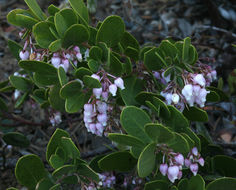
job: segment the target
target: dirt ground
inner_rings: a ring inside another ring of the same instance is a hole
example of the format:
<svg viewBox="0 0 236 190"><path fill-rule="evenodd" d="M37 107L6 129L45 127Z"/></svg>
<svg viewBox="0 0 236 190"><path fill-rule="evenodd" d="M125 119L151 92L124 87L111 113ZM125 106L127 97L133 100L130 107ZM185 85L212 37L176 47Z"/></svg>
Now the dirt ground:
<svg viewBox="0 0 236 190"><path fill-rule="evenodd" d="M225 84L223 89L228 90L227 79L228 75L236 68L236 50L232 48L232 44L236 44L236 4L234 0L140 0L98 0L96 13L90 16L94 25L98 20L102 20L107 16L114 14L121 16L124 20L127 28L138 40L141 44L151 44L158 45L164 38L171 37L177 40L189 36L192 38L192 42L198 50L200 58L209 59L215 59L215 61L210 61L210 65L217 70L218 76L223 78ZM31 102L16 110L13 111L28 121L31 121L32 125L26 126L11 127L3 125L4 121L0 121L0 137L4 132L11 131L19 131L23 133L30 139L31 143L30 147L26 149L13 148L4 152L2 140L0 138L0 190L5 189L10 186L18 187L14 174L14 167L16 162L19 157L28 153L34 153L44 158L46 146L49 138L55 129L54 127L44 127L48 122L47 113L39 109L37 105L32 106ZM196 132L206 133L215 142L222 145L229 155L236 157L236 119L235 96L230 101L216 105L223 110L224 114L219 114L209 111L210 121L205 124L204 131L200 131L203 127L195 126ZM9 11L16 8L27 8L22 0L0 0L0 82L6 80L9 76L19 69L17 62L13 57L7 47L7 40L10 39L20 41L18 36L19 28L9 25L6 20L6 16ZM102 145L111 143L108 140L88 134L80 124L82 120L79 114L64 114L62 123L59 127L68 129L72 137L83 153L84 158L89 158L95 154L108 150ZM52 1L41 0L40 5L45 11L50 2L58 6L65 6L67 2L61 1ZM11 108L12 94L9 94L9 105ZM6 159L5 165L3 168L3 152ZM35 126L34 123L43 123L43 126Z"/></svg>

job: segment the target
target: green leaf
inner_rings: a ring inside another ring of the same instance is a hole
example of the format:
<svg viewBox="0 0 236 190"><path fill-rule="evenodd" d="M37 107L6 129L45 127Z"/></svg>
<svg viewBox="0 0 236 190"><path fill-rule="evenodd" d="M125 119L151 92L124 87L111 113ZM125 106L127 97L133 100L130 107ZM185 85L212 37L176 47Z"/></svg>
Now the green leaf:
<svg viewBox="0 0 236 190"><path fill-rule="evenodd" d="M162 100L157 97L153 96L152 99L153 104L157 107L160 106L160 116L166 119L170 118L171 113L167 106Z"/></svg>
<svg viewBox="0 0 236 190"><path fill-rule="evenodd" d="M197 147L200 152L201 150L201 142L199 138L196 134L196 133L191 130L190 128L186 128L184 131L184 133L185 133L195 142L195 146Z"/></svg>
<svg viewBox="0 0 236 190"><path fill-rule="evenodd" d="M56 13L54 17L54 21L56 29L60 37L63 37L64 35L64 34L68 28L74 24L77 24L78 20L77 16L76 15L72 9L71 9L65 8L67 9L63 9Z"/></svg>
<svg viewBox="0 0 236 190"><path fill-rule="evenodd" d="M156 157L155 153L156 147L156 143L151 143L146 146L142 152L139 157L137 166L138 174L141 177L145 177L149 175L151 173L155 166Z"/></svg>
<svg viewBox="0 0 236 190"><path fill-rule="evenodd" d="M98 61L91 59L88 61L88 66L92 72L98 72L100 65L100 63Z"/></svg>
<svg viewBox="0 0 236 190"><path fill-rule="evenodd" d="M47 177L47 173L44 167L43 163L38 156L31 154L32 155L27 155L23 156L17 161L15 170L15 174L17 179L20 184L25 186L30 190L34 190L38 182L45 177Z"/></svg>
<svg viewBox="0 0 236 190"><path fill-rule="evenodd" d="M136 61L140 60L139 59L139 51L136 49L132 47L127 47L124 53L125 55Z"/></svg>
<svg viewBox="0 0 236 190"><path fill-rule="evenodd" d="M63 166L64 162L63 159L58 156L59 155L54 154L52 155L51 156L49 160L50 165L55 169L56 169Z"/></svg>
<svg viewBox="0 0 236 190"><path fill-rule="evenodd" d="M117 133L109 133L108 136L109 139L120 144L130 146L138 147L143 148L145 145L142 141L135 137L130 135L121 134Z"/></svg>
<svg viewBox="0 0 236 190"><path fill-rule="evenodd" d="M33 85L31 81L23 77L15 76L13 75L9 77L10 82L12 86L19 90L24 92L28 92L32 90Z"/></svg>
<svg viewBox="0 0 236 190"><path fill-rule="evenodd" d="M193 121L206 122L208 121L208 116L206 112L206 111L203 110L199 108L194 106L194 107L185 108L183 112L184 116L189 120Z"/></svg>
<svg viewBox="0 0 236 190"><path fill-rule="evenodd" d="M7 111L8 109L8 108L4 100L0 97L0 111Z"/></svg>
<svg viewBox="0 0 236 190"><path fill-rule="evenodd" d="M29 93L27 92L26 92L19 98L18 98L16 102L14 107L17 108L19 108L24 102L28 97Z"/></svg>
<svg viewBox="0 0 236 190"><path fill-rule="evenodd" d="M83 42L84 42L88 41L89 37L89 32L87 28L84 25L80 24L75 24L70 27L66 31L63 38L62 43L63 47L67 48L71 46L72 45L79 45Z"/></svg>
<svg viewBox="0 0 236 190"><path fill-rule="evenodd" d="M59 13L60 9L54 5L52 3L48 8L48 13L52 16L54 16L58 11Z"/></svg>
<svg viewBox="0 0 236 190"><path fill-rule="evenodd" d="M70 113L74 113L79 111L88 100L87 96L83 93L82 92L79 94L73 95L66 99L65 106L66 112Z"/></svg>
<svg viewBox="0 0 236 190"><path fill-rule="evenodd" d="M49 49L51 52L55 52L59 50L60 49L61 49L62 44L61 39L59 39L54 41L49 45Z"/></svg>
<svg viewBox="0 0 236 190"><path fill-rule="evenodd" d="M165 66L166 66L166 64L162 57L157 53L157 49L159 48L153 48L149 50L144 53L144 64L150 71L154 71L153 70L157 71L161 69Z"/></svg>
<svg viewBox="0 0 236 190"><path fill-rule="evenodd" d="M19 189L12 187L8 188L5 190L19 190Z"/></svg>
<svg viewBox="0 0 236 190"><path fill-rule="evenodd" d="M38 182L36 186L35 190L44 190L49 189L54 185L51 180L47 178L44 178Z"/></svg>
<svg viewBox="0 0 236 190"><path fill-rule="evenodd" d="M106 43L108 47L113 47L117 45L120 41L125 31L125 25L123 21L119 16L113 16L110 16L105 19L102 24L98 30L96 38L96 42L102 42Z"/></svg>
<svg viewBox="0 0 236 190"><path fill-rule="evenodd" d="M178 109L173 106L169 105L168 108L170 110L171 114L170 118L166 119L165 120L166 127L167 126L171 128L176 132L185 132L183 131L187 128L189 128L189 123L188 121L184 116Z"/></svg>
<svg viewBox="0 0 236 190"><path fill-rule="evenodd" d="M79 182L77 175L70 175L72 176L68 176L64 178L63 177L62 183L65 184L78 184Z"/></svg>
<svg viewBox="0 0 236 190"><path fill-rule="evenodd" d="M65 70L61 67L59 67L58 70L58 75L59 81L61 86L64 86L68 81L67 76Z"/></svg>
<svg viewBox="0 0 236 190"><path fill-rule="evenodd" d="M183 48L182 55L182 59L184 63L188 62L189 58L189 50L191 42L191 39L188 37L184 39Z"/></svg>
<svg viewBox="0 0 236 190"><path fill-rule="evenodd" d="M7 18L7 19L9 23L14 25L17 26L23 27L28 29L32 29L32 28L38 21L34 18L32 16L29 12L29 11L24 10L20 9L15 9L8 13Z"/></svg>
<svg viewBox="0 0 236 190"><path fill-rule="evenodd" d="M108 64L110 72L111 73L117 76L120 76L122 74L122 70L123 70L122 64L118 58L113 54L112 55L111 51L109 51L108 62Z"/></svg>
<svg viewBox="0 0 236 190"><path fill-rule="evenodd" d="M62 190L60 182L59 184L57 184L51 187L49 190Z"/></svg>
<svg viewBox="0 0 236 190"><path fill-rule="evenodd" d="M8 40L8 46L13 56L19 61L20 61L19 52L24 48L22 46L14 41L10 40Z"/></svg>
<svg viewBox="0 0 236 190"><path fill-rule="evenodd" d="M93 157L89 164L90 168L92 168L95 172L100 173L104 172L99 168L98 161L102 159L104 156L105 155L99 155L94 157Z"/></svg>
<svg viewBox="0 0 236 190"><path fill-rule="evenodd" d="M168 128L163 126L164 125L158 124L149 123L145 125L145 131L152 140L157 143L167 143L173 139L174 139L175 136L174 135Z"/></svg>
<svg viewBox="0 0 236 190"><path fill-rule="evenodd" d="M53 177L58 178L64 175L68 175L76 171L76 166L74 165L65 165L61 167L56 169L52 174Z"/></svg>
<svg viewBox="0 0 236 190"><path fill-rule="evenodd" d="M207 94L206 98L207 102L216 102L220 101L220 96L214 91L209 91L211 92Z"/></svg>
<svg viewBox="0 0 236 190"><path fill-rule="evenodd" d="M61 137L61 144L66 153L67 156L73 159L78 158L80 158L80 153L78 149L75 145L71 139L72 138L65 137Z"/></svg>
<svg viewBox="0 0 236 190"><path fill-rule="evenodd" d="M24 148L29 146L30 145L30 141L27 138L27 137L22 134L18 132L10 132L5 134L4 134L2 138L6 144L10 145Z"/></svg>
<svg viewBox="0 0 236 190"><path fill-rule="evenodd" d="M99 178L98 174L94 171L86 164L79 164L77 167L78 174L84 177L86 177L93 180L97 182L99 182Z"/></svg>
<svg viewBox="0 0 236 190"><path fill-rule="evenodd" d="M160 49L163 53L165 57L171 57L169 58L174 59L177 55L177 51L178 51L176 47L168 40L163 40L160 45Z"/></svg>
<svg viewBox="0 0 236 190"><path fill-rule="evenodd" d="M78 14L81 19L83 19L87 24L89 21L89 14L87 8L83 2L83 0L69 0L69 2L74 11Z"/></svg>
<svg viewBox="0 0 236 190"><path fill-rule="evenodd" d="M172 148L175 152L179 152L185 154L187 154L189 152L190 148L188 142L183 136L178 133L175 133L175 137L172 141L168 143L170 148Z"/></svg>
<svg viewBox="0 0 236 190"><path fill-rule="evenodd" d="M55 85L52 87L50 87L49 96L49 102L53 108L59 111L63 112L65 109L65 100L61 98L60 93L60 85Z"/></svg>
<svg viewBox="0 0 236 190"><path fill-rule="evenodd" d="M144 190L155 190L153 189L157 190L155 189L162 190L166 190L170 189L168 187L168 183L166 181L162 180L154 180L156 181L151 181L145 184Z"/></svg>
<svg viewBox="0 0 236 190"><path fill-rule="evenodd" d="M135 166L137 162L137 160L128 152L114 152L102 158L98 163L100 168L104 171L115 171L126 172L132 170Z"/></svg>
<svg viewBox="0 0 236 190"><path fill-rule="evenodd" d="M130 135L134 136L138 138L142 141L146 143L150 143L150 139L144 130L144 126L148 123L151 123L151 120L147 113L145 112L141 109L134 106L126 106L122 111L120 119L122 127L123 127L126 132Z"/></svg>
<svg viewBox="0 0 236 190"><path fill-rule="evenodd" d="M84 76L83 77L83 81L86 86L90 88L101 88L102 87L100 82L98 82L100 81L90 76L86 75Z"/></svg>
<svg viewBox="0 0 236 190"><path fill-rule="evenodd" d="M81 93L81 89L82 87L80 82L76 80L74 80L69 82L63 86L62 87L60 91L60 94L62 98L67 99L65 98L69 98L73 95L77 95Z"/></svg>
<svg viewBox="0 0 236 190"><path fill-rule="evenodd" d="M131 76L124 79L124 83L125 89L121 91L120 92L121 96L123 100L126 105L126 106L133 105L138 105L138 103L135 99L135 98L139 92L140 93L143 89L144 85L144 81L140 79L139 79L135 76Z"/></svg>
<svg viewBox="0 0 236 190"><path fill-rule="evenodd" d="M213 91L219 95L220 99L220 101L228 101L229 99L228 95L226 94L221 90L215 87L209 86L211 87L207 87L206 89L212 91Z"/></svg>
<svg viewBox="0 0 236 190"><path fill-rule="evenodd" d="M206 188L206 190L235 190L236 188L236 179L234 178L224 177L226 178L221 178L209 183Z"/></svg>
<svg viewBox="0 0 236 190"><path fill-rule="evenodd" d="M55 154L56 149L57 151L58 146L62 145L61 144L61 137L69 137L69 134L65 131L61 129L57 128L50 139L47 146L46 157L46 158L49 163L49 160L51 156L51 155Z"/></svg>
<svg viewBox="0 0 236 190"><path fill-rule="evenodd" d="M93 73L88 69L84 67L82 67L78 68L75 72L75 75L77 79L78 77L81 81L85 75L91 76Z"/></svg>
<svg viewBox="0 0 236 190"><path fill-rule="evenodd" d="M138 42L133 35L126 31L125 31L120 42L123 48L126 49L128 46L133 48L137 50L139 50L140 46L139 48L139 44Z"/></svg>
<svg viewBox="0 0 236 190"><path fill-rule="evenodd" d="M202 177L198 174L199 175L193 176L191 178L188 182L188 187L187 189L201 190L205 190L205 182Z"/></svg>
<svg viewBox="0 0 236 190"><path fill-rule="evenodd" d="M90 49L89 53L89 57L97 61L101 60L102 56L102 52L103 53L101 48L97 46L92 46Z"/></svg>
<svg viewBox="0 0 236 190"><path fill-rule="evenodd" d="M48 49L49 45L56 40L56 39L52 33L51 34L50 26L47 22L41 21L43 22L40 22L35 25L34 25L33 29L33 33L35 37L35 39L37 43L40 47Z"/></svg>
<svg viewBox="0 0 236 190"><path fill-rule="evenodd" d="M25 0L25 2L28 6L29 8L39 20L45 20L47 17L46 16L41 9L38 4L36 0Z"/></svg>
<svg viewBox="0 0 236 190"><path fill-rule="evenodd" d="M236 159L228 156L222 155L217 155L212 158L213 169L218 172L222 175L228 177L236 177Z"/></svg>

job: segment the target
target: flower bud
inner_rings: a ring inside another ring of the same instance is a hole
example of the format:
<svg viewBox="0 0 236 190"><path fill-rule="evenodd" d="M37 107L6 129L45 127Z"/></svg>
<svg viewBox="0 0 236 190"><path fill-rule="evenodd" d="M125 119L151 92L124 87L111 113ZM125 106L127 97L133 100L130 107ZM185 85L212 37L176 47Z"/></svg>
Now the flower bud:
<svg viewBox="0 0 236 190"><path fill-rule="evenodd" d="M190 167L191 161L189 159L185 159L184 163L186 167Z"/></svg>
<svg viewBox="0 0 236 190"><path fill-rule="evenodd" d="M168 165L166 164L161 164L160 167L160 171L163 176L166 176L168 168Z"/></svg>
<svg viewBox="0 0 236 190"><path fill-rule="evenodd" d="M77 53L76 56L76 58L79 59L77 60L81 62L82 60L82 54L81 53Z"/></svg>
<svg viewBox="0 0 236 190"><path fill-rule="evenodd" d="M174 157L177 164L182 165L184 164L184 158L182 154L178 154Z"/></svg>
<svg viewBox="0 0 236 190"><path fill-rule="evenodd" d="M195 83L200 85L204 87L206 83L206 81L202 74L196 74L198 75L194 76L193 80Z"/></svg>
<svg viewBox="0 0 236 190"><path fill-rule="evenodd" d="M95 95L97 99L100 99L100 97L102 93L102 88L94 88L93 91L94 96Z"/></svg>
<svg viewBox="0 0 236 190"><path fill-rule="evenodd" d="M20 50L19 56L21 59L22 60L27 60L28 59L30 54L29 53L27 50L22 50L21 52Z"/></svg>
<svg viewBox="0 0 236 190"><path fill-rule="evenodd" d="M109 87L109 92L113 95L111 96L116 96L117 88L118 87L114 84L111 84Z"/></svg>
<svg viewBox="0 0 236 190"><path fill-rule="evenodd" d="M167 171L168 175L168 178L173 184L174 182L178 177L179 171L179 167L174 165L175 166L170 166L168 169L168 173Z"/></svg>
<svg viewBox="0 0 236 190"><path fill-rule="evenodd" d="M198 151L197 147L194 147L191 152L192 152L193 155L197 156L198 155Z"/></svg>
<svg viewBox="0 0 236 190"><path fill-rule="evenodd" d="M93 105L91 104L84 104L84 110L88 112L93 112Z"/></svg>
<svg viewBox="0 0 236 190"><path fill-rule="evenodd" d="M97 109L99 113L106 113L107 109L107 104L105 102L97 101Z"/></svg>
<svg viewBox="0 0 236 190"><path fill-rule="evenodd" d="M52 57L51 60L52 65L56 68L59 68L60 62L61 64L61 59L58 57Z"/></svg>
<svg viewBox="0 0 236 190"><path fill-rule="evenodd" d="M96 123L96 128L99 132L101 135L103 133L104 127L101 123Z"/></svg>
<svg viewBox="0 0 236 190"><path fill-rule="evenodd" d="M108 99L108 92L106 91L104 92L102 92L102 97L106 102Z"/></svg>
<svg viewBox="0 0 236 190"><path fill-rule="evenodd" d="M198 171L198 164L196 163L194 163L190 165L190 169L194 175L195 177Z"/></svg>
<svg viewBox="0 0 236 190"><path fill-rule="evenodd" d="M191 84L187 84L187 86L186 84L182 90L182 94L185 98L187 101L191 100L193 93L193 86Z"/></svg>
<svg viewBox="0 0 236 190"><path fill-rule="evenodd" d="M96 125L94 123L90 123L92 124L89 124L89 128L92 133L94 134L96 130Z"/></svg>
<svg viewBox="0 0 236 190"><path fill-rule="evenodd" d="M214 71L211 71L211 75L213 80L216 80L217 78L217 74L216 70L212 70Z"/></svg>
<svg viewBox="0 0 236 190"><path fill-rule="evenodd" d="M80 52L80 48L78 46L74 46L73 50L77 52Z"/></svg>
<svg viewBox="0 0 236 190"><path fill-rule="evenodd" d="M117 78L114 82L114 84L122 90L125 89L124 84L124 83L123 79L119 77L120 78Z"/></svg>
<svg viewBox="0 0 236 190"><path fill-rule="evenodd" d="M172 96L172 100L174 104L178 104L180 98L178 94L174 93Z"/></svg>
<svg viewBox="0 0 236 190"><path fill-rule="evenodd" d="M202 166L204 166L204 160L201 156L198 160L198 163Z"/></svg>
<svg viewBox="0 0 236 190"><path fill-rule="evenodd" d="M99 114L97 117L98 122L99 122L104 126L106 126L107 119L107 115L105 114Z"/></svg>
<svg viewBox="0 0 236 190"><path fill-rule="evenodd" d="M100 76L96 74L92 74L91 77L100 81Z"/></svg>
<svg viewBox="0 0 236 190"><path fill-rule="evenodd" d="M167 93L165 97L166 99L167 104L170 105L172 101L172 94L171 93Z"/></svg>

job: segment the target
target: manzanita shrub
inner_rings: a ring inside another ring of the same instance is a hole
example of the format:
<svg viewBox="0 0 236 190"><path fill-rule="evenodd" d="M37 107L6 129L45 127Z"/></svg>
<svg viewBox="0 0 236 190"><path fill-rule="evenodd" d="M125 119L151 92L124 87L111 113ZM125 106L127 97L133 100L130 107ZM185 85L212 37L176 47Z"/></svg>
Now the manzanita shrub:
<svg viewBox="0 0 236 190"><path fill-rule="evenodd" d="M206 102L217 102L227 100L227 95L218 88L210 86L213 81L217 79L216 71L207 64L208 59L198 59L198 54L189 37L177 42L171 39L163 40L158 47L152 46L141 47L137 41L125 28L125 24L119 16L109 16L102 22L98 22L97 26L91 26L89 20L89 14L86 6L82 0L69 0L71 8L60 9L51 4L48 8L48 15L44 14L35 0L25 0L29 10L16 9L10 12L7 17L9 23L23 28L19 35L24 43L23 47L14 41L9 40L9 47L13 54L19 62L21 70L9 77L10 87L7 80L1 84L1 92L15 90L16 108L31 98L44 109L52 108L56 111L51 119L52 126L61 122L61 112L83 114L84 125L88 131L97 136L104 136L113 141L116 148L112 153L105 155L99 155L88 163L81 159L79 151L65 130L57 129L52 136L47 146L46 159L54 170L48 173L39 157L35 155L27 155L20 158L16 165L15 174L18 182L30 190L35 189L40 190L69 189L72 183L86 190L101 189L140 189L151 190L155 189L166 190L236 190L236 160L223 154L221 148L212 144L203 135L198 135L189 127L192 122L208 122L208 116L204 108ZM5 134L4 139L6 143L14 145L14 139L28 143L19 133ZM1 110L7 109L3 99L1 99ZM119 180L116 176L123 176Z"/></svg>

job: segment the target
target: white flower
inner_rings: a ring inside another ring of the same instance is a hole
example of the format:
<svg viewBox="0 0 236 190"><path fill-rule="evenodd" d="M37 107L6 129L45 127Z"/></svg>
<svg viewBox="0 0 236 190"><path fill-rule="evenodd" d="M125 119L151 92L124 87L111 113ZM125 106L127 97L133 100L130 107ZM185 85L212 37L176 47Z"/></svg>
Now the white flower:
<svg viewBox="0 0 236 190"><path fill-rule="evenodd" d="M27 50L22 50L21 52L20 50L19 56L21 59L22 60L27 60L28 59L30 54L29 53Z"/></svg>
<svg viewBox="0 0 236 190"><path fill-rule="evenodd" d="M180 98L178 94L174 93L172 96L172 100L174 104L178 104L179 100L180 100Z"/></svg>
<svg viewBox="0 0 236 190"><path fill-rule="evenodd" d="M196 163L194 163L190 165L190 169L194 175L195 177L198 171L198 164Z"/></svg>
<svg viewBox="0 0 236 190"><path fill-rule="evenodd" d="M114 84L122 90L125 89L124 84L124 83L123 79L119 77L120 78L117 78L114 82Z"/></svg>
<svg viewBox="0 0 236 190"><path fill-rule="evenodd" d="M168 178L173 184L174 182L178 177L179 171L179 167L174 165L175 166L170 166L168 169L168 173L167 171L168 175Z"/></svg>
<svg viewBox="0 0 236 190"><path fill-rule="evenodd" d="M109 92L113 95L111 96L116 96L117 88L118 87L114 84L111 84L109 87Z"/></svg>
<svg viewBox="0 0 236 190"><path fill-rule="evenodd" d="M92 74L91 77L100 81L100 76L96 74Z"/></svg>
<svg viewBox="0 0 236 190"><path fill-rule="evenodd" d="M95 95L97 99L100 99L100 97L102 93L102 88L94 88L93 91L94 96Z"/></svg>
<svg viewBox="0 0 236 190"><path fill-rule="evenodd" d="M159 169L160 169L161 174L164 176L166 176L168 168L168 165L166 164L161 164Z"/></svg>
<svg viewBox="0 0 236 190"><path fill-rule="evenodd" d="M197 84L198 84L204 87L206 85L206 81L202 74L197 74L197 75L193 77L193 81Z"/></svg>
<svg viewBox="0 0 236 190"><path fill-rule="evenodd" d="M187 101L191 99L193 94L193 86L191 84L187 84L187 86L186 84L182 90L182 94L185 98Z"/></svg>

